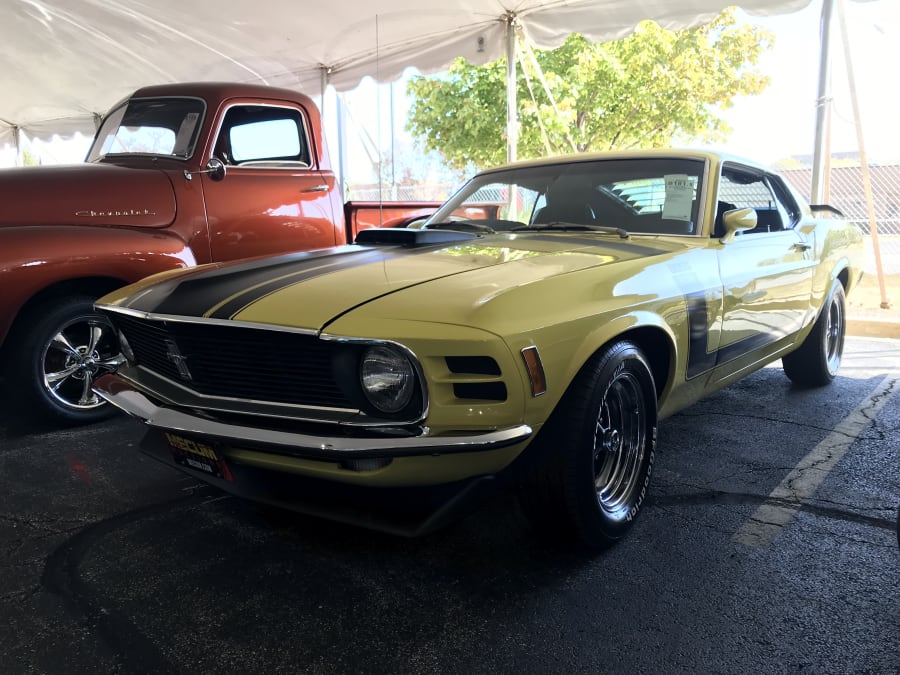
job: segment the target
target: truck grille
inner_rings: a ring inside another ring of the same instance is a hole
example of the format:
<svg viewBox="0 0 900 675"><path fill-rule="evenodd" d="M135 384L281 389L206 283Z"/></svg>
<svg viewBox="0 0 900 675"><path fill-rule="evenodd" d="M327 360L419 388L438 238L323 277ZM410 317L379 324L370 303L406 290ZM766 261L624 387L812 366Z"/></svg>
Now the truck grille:
<svg viewBox="0 0 900 675"><path fill-rule="evenodd" d="M335 381L332 368L332 345L313 336L287 332L216 324L188 323L145 319L111 312L110 318L126 337L139 365L204 395L283 404L350 409L356 408L343 393ZM183 356L181 370L178 355Z"/></svg>

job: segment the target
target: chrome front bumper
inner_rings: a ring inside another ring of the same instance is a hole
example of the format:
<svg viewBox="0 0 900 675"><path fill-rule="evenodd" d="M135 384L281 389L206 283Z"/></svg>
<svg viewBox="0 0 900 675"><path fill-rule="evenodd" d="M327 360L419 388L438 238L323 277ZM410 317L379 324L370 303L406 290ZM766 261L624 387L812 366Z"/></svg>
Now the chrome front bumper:
<svg viewBox="0 0 900 675"><path fill-rule="evenodd" d="M422 435L407 437L333 437L259 428L220 422L170 408L159 406L121 377L111 373L100 378L94 384L94 391L105 400L154 429L222 440L233 446L267 447L282 453L328 458L392 457L490 451L524 442L532 436L532 428L525 424L474 434L430 436L426 430Z"/></svg>

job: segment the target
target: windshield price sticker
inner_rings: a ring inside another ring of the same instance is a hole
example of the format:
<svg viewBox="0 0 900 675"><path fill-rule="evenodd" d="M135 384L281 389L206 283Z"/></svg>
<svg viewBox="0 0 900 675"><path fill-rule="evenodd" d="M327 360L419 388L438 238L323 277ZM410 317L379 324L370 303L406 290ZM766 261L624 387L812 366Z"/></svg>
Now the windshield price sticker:
<svg viewBox="0 0 900 675"><path fill-rule="evenodd" d="M665 186L665 200L661 218L685 221L691 221L691 216L694 188L691 177L686 174L672 174L664 176Z"/></svg>

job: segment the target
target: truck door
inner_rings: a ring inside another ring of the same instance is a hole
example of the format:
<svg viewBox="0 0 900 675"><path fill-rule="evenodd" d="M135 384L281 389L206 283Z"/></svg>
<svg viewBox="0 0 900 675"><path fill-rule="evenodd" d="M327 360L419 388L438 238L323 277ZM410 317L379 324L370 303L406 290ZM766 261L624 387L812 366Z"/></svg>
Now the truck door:
<svg viewBox="0 0 900 675"><path fill-rule="evenodd" d="M285 105L262 105L258 103L231 104L222 115L212 154L226 163L226 176L218 180L209 174L201 174L210 235L212 260L219 261L332 246L343 241L342 213L334 214L332 196L336 188L333 174L322 172L315 166L307 120L301 109Z"/></svg>

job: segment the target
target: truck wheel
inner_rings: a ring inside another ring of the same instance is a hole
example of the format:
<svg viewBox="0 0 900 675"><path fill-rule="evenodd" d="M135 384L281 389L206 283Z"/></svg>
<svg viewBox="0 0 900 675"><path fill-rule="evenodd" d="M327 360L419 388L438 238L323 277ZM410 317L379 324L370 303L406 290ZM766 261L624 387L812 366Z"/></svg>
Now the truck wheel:
<svg viewBox="0 0 900 675"><path fill-rule="evenodd" d="M845 312L845 295L843 286L839 280L834 280L821 312L812 330L798 349L782 357L783 369L790 380L798 384L808 386L822 386L830 383L836 375L841 362L846 327Z"/></svg>
<svg viewBox="0 0 900 675"><path fill-rule="evenodd" d="M111 371L124 362L113 327L107 319L93 311L93 298L83 296L53 299L35 308L25 316L11 347L11 372L24 401L31 404L40 413L54 420L69 423L85 423L98 421L112 415L113 408L90 389L96 377Z"/></svg>
<svg viewBox="0 0 900 675"><path fill-rule="evenodd" d="M555 538L580 545L591 551L601 551L626 535L643 506L653 467L657 425L657 402L653 376L639 348L631 342L621 341L602 349L583 368L536 440L537 460L521 484L519 497L524 511L536 529Z"/></svg>

